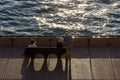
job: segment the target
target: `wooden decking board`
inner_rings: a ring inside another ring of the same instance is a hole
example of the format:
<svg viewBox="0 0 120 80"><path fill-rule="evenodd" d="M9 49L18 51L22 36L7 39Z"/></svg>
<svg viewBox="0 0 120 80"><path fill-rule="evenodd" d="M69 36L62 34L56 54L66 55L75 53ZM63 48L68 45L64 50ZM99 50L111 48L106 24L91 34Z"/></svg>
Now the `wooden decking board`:
<svg viewBox="0 0 120 80"><path fill-rule="evenodd" d="M117 59L115 58L120 59L120 47L108 47L110 54L111 59Z"/></svg>
<svg viewBox="0 0 120 80"><path fill-rule="evenodd" d="M72 53L73 51L72 55L72 58L89 58L88 47L77 47L73 48Z"/></svg>
<svg viewBox="0 0 120 80"><path fill-rule="evenodd" d="M90 53L91 58L105 58L109 59L109 52L107 48L108 47L89 47Z"/></svg>
<svg viewBox="0 0 120 80"><path fill-rule="evenodd" d="M79 79L77 80L82 79L91 79L91 75L90 68L89 59L72 59L71 64L71 71L72 79L77 79L75 80ZM74 63L74 64L73 65L73 63Z"/></svg>
<svg viewBox="0 0 120 80"><path fill-rule="evenodd" d="M58 67L58 63L57 58L52 58L56 56L50 55L49 58L48 62L48 66L49 72L48 71L49 76L48 76L50 80L57 80L58 78L59 71L58 73L59 70ZM60 62L60 64L61 64L61 63ZM61 68L61 65L60 66Z"/></svg>
<svg viewBox="0 0 120 80"><path fill-rule="evenodd" d="M71 62L71 72L72 80L83 80L81 79L85 80L89 79L87 80L91 79L90 64L89 57L88 48L86 47L80 47L78 48L74 48L73 51Z"/></svg>
<svg viewBox="0 0 120 80"><path fill-rule="evenodd" d="M0 47L0 79L3 80L12 80L16 79L21 80L66 80L66 78L70 78L67 80L92 80L92 75L94 79L95 80L120 80L120 47L77 47L73 48L73 52L70 65L68 64L67 66L67 71L65 71L65 65L66 67L65 60L63 57L62 59L57 61L56 56L52 56L48 59L44 61L43 58L44 57L40 57L30 61L28 61L28 58L24 58L22 55L24 52L24 47L12 47L12 49L9 47ZM39 68L40 66L40 70L35 70L35 68ZM69 65L71 68L72 69L68 69ZM48 66L48 64L50 58L50 62ZM47 68L50 67L50 70ZM40 60L35 60L38 59ZM93 71L93 76L92 74Z"/></svg>
<svg viewBox="0 0 120 80"><path fill-rule="evenodd" d="M0 47L0 60L8 60L8 59L10 55L11 48L9 47Z"/></svg>
<svg viewBox="0 0 120 80"><path fill-rule="evenodd" d="M116 47L112 48L114 47L109 47L110 55L112 62L115 74L116 78L116 80L120 80L120 48L118 47Z"/></svg>
<svg viewBox="0 0 120 80"><path fill-rule="evenodd" d="M93 47L91 48L90 49L91 59L92 67L94 78L96 80L111 80L111 79L115 80L115 78L112 65L109 58L109 52L107 48L105 47L100 48L99 46L99 48Z"/></svg>
<svg viewBox="0 0 120 80"><path fill-rule="evenodd" d="M11 48L9 47L0 47L0 80L2 80L2 79L5 75L6 67L8 66L8 62L10 54Z"/></svg>
<svg viewBox="0 0 120 80"><path fill-rule="evenodd" d="M15 59L22 58L23 60L24 56L23 57L25 47L12 47L10 54L10 58L17 58Z"/></svg>
<svg viewBox="0 0 120 80"><path fill-rule="evenodd" d="M49 80L66 80L67 78L67 73L65 69L63 68L66 67L65 64L64 60L65 61L64 59L57 59L57 61L56 59L57 63L53 61L49 63L49 66L52 66L55 67L53 70L49 71ZM51 57L51 59L52 59L52 58ZM63 65L64 65L64 66L63 67ZM51 67L51 68L52 68L53 67Z"/></svg>
<svg viewBox="0 0 120 80"><path fill-rule="evenodd" d="M10 59L9 57L7 68L6 66L5 74L3 79L5 80L10 79L12 80L13 78L13 80L18 79L22 79L22 75L21 72L22 68L23 58L18 58L21 57L23 52L23 48L12 48L12 50L10 54Z"/></svg>
<svg viewBox="0 0 120 80"><path fill-rule="evenodd" d="M2 80L3 76L4 78L4 73L7 63L7 61L3 60L5 61L1 60L0 61L0 80Z"/></svg>
<svg viewBox="0 0 120 80"><path fill-rule="evenodd" d="M21 72L21 68L22 66L21 65L23 61L21 60L23 59L11 59L9 62L5 72L4 78L2 79L13 79L13 80L17 79L21 79L22 77Z"/></svg>
<svg viewBox="0 0 120 80"><path fill-rule="evenodd" d="M40 70L36 71L34 67L34 60L33 58L28 66L26 73L26 80L48 80L48 70L47 65L47 61L46 59L42 65L42 68Z"/></svg>

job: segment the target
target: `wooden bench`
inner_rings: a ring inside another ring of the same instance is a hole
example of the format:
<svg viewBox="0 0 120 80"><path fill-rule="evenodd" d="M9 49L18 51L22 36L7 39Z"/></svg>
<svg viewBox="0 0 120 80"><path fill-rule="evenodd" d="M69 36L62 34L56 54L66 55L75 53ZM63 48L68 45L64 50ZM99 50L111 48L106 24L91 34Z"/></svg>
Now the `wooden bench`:
<svg viewBox="0 0 120 80"><path fill-rule="evenodd" d="M33 57L37 54L42 54L43 55L46 60L48 56L48 55L53 54L54 54L58 57L56 58L61 58L62 55L66 53L66 49L64 48L48 47L38 47L36 48L25 48L24 53L25 56L28 56L32 58Z"/></svg>

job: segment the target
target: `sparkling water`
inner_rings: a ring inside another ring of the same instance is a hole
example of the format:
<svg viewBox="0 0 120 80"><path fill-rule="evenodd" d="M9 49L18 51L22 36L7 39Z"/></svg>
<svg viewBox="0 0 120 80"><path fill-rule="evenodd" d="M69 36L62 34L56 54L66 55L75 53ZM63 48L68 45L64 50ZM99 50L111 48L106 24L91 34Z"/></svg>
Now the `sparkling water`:
<svg viewBox="0 0 120 80"><path fill-rule="evenodd" d="M63 35L67 32L71 33L72 35L81 36L101 35L103 36L114 35L120 35L120 0L0 0L0 36L59 36Z"/></svg>

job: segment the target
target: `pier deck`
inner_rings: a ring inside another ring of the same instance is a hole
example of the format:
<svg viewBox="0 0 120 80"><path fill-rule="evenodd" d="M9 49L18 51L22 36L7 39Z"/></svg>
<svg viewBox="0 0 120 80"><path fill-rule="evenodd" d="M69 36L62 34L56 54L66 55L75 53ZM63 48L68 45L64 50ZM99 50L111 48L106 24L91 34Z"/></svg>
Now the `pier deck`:
<svg viewBox="0 0 120 80"><path fill-rule="evenodd" d="M61 58L61 60L57 60L56 56L51 54L47 60L44 60L43 56L39 55L37 55L35 59L28 59L23 57L25 56L22 56L24 52L24 48L26 47L0 47L0 80L120 80L120 47L75 47L73 48L73 52L71 60L71 62L66 63L64 58Z"/></svg>

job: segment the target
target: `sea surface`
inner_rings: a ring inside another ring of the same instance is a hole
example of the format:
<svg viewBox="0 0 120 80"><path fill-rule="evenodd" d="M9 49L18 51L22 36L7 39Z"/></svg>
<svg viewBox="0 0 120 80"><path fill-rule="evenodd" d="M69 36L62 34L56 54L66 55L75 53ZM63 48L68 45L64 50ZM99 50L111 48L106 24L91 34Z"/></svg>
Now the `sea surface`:
<svg viewBox="0 0 120 80"><path fill-rule="evenodd" d="M80 36L86 36L97 35L106 36L115 35L120 36L120 0L0 0L0 36L61 36L63 35L67 32L73 34L71 35Z"/></svg>

